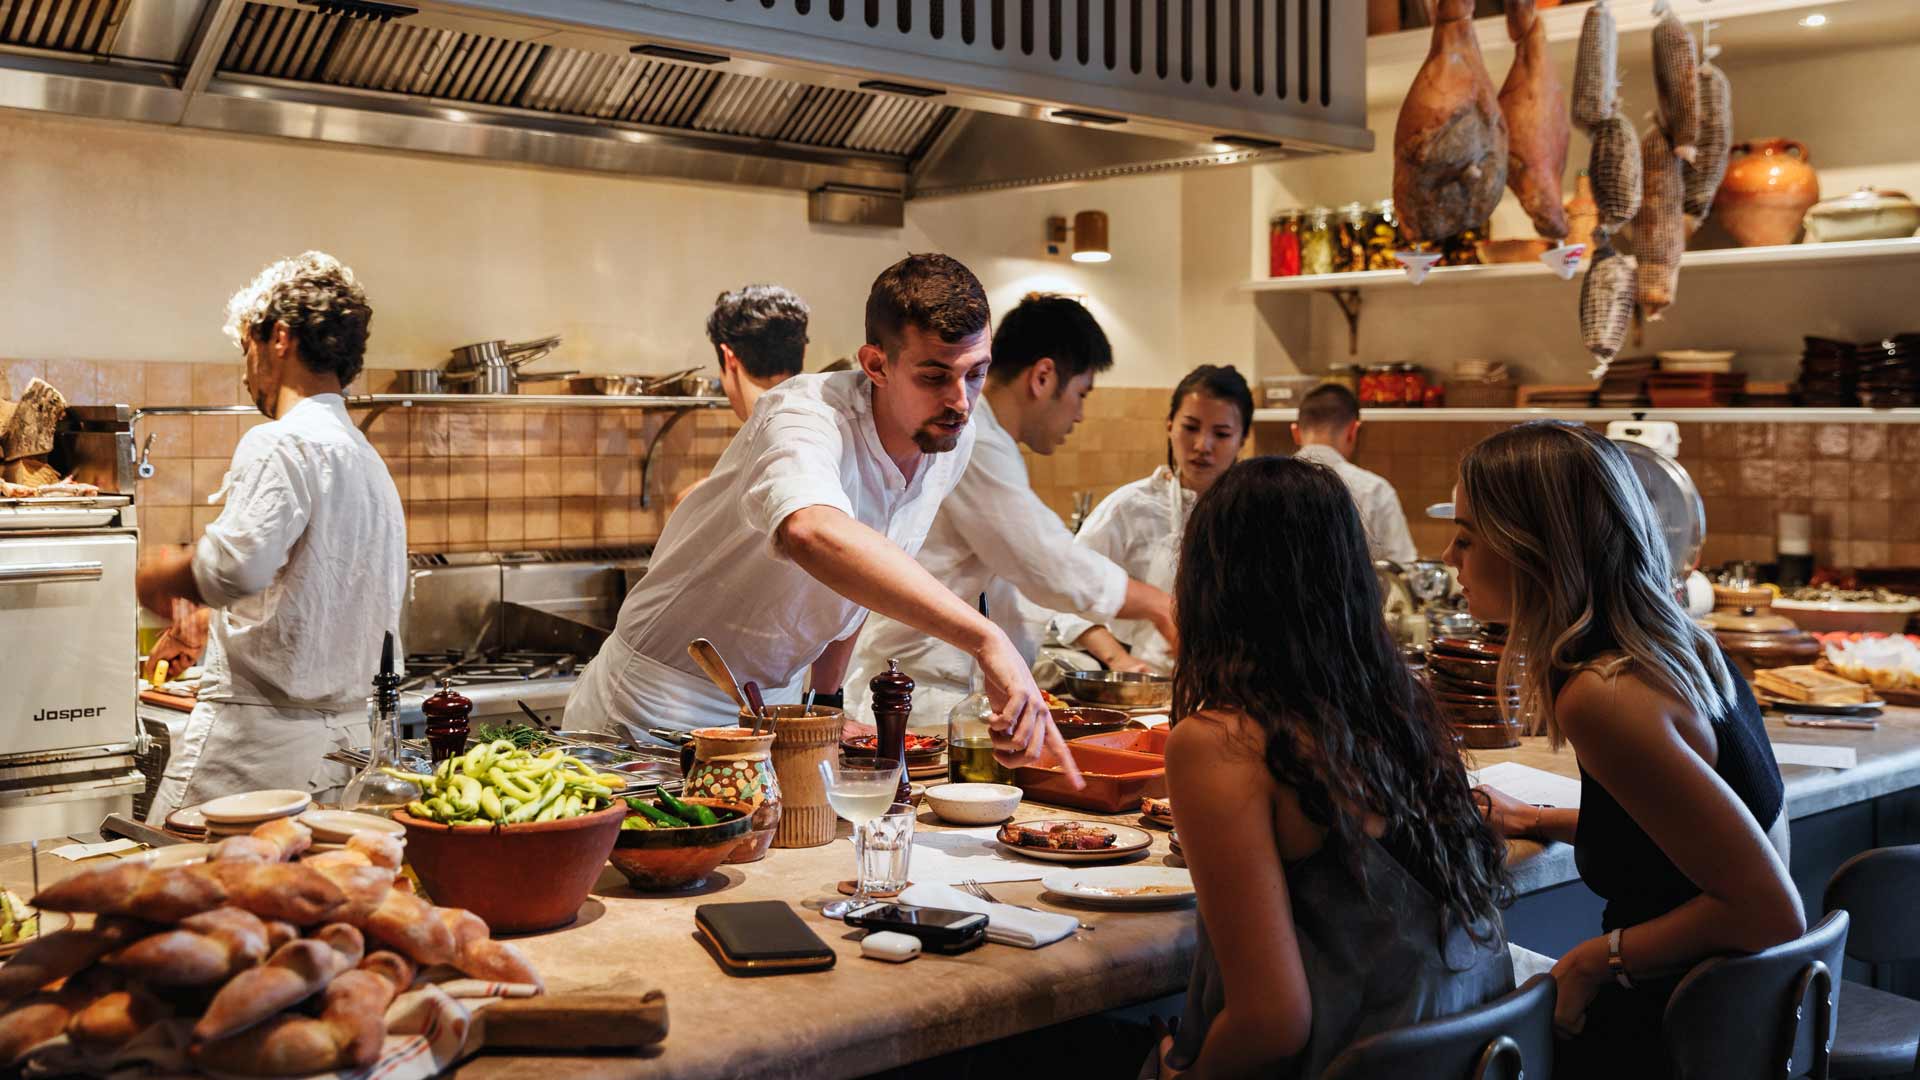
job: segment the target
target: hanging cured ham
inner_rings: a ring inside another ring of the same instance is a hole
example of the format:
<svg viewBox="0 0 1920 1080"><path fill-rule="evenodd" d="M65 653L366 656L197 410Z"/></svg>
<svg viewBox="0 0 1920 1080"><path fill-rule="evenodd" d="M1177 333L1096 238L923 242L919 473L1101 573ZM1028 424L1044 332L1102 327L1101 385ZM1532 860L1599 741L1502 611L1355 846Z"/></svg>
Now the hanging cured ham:
<svg viewBox="0 0 1920 1080"><path fill-rule="evenodd" d="M1698 73L1694 39L1680 19L1670 9L1665 12L1652 35L1654 69L1659 109L1659 122L1675 154L1684 161L1692 162L1697 155L1700 117Z"/></svg>
<svg viewBox="0 0 1920 1080"><path fill-rule="evenodd" d="M1508 0L1506 12L1507 31L1516 46L1516 55L1498 99L1508 130L1509 145L1507 181L1540 236L1557 241L1565 238L1568 230L1561 187L1571 133L1566 92L1547 48L1546 30L1536 11L1534 0Z"/></svg>
<svg viewBox="0 0 1920 1080"><path fill-rule="evenodd" d="M1708 216L1714 196L1725 176L1729 158L1730 138L1732 128L1730 83L1725 73L1710 61L1700 65L1698 78L1699 88L1699 145L1695 161L1683 165L1685 192L1684 209L1689 226L1696 227Z"/></svg>
<svg viewBox="0 0 1920 1080"><path fill-rule="evenodd" d="M1614 111L1618 96L1617 54L1618 44L1616 25L1605 0L1594 0L1584 18L1576 63L1571 106L1572 120L1584 128L1590 129L1606 120Z"/></svg>
<svg viewBox="0 0 1920 1080"><path fill-rule="evenodd" d="M1686 248L1683 215L1684 192L1679 161L1665 134L1656 126L1642 138L1644 189L1642 206L1633 223L1633 243L1638 265L1638 300L1647 320L1657 320L1676 298L1681 256Z"/></svg>
<svg viewBox="0 0 1920 1080"><path fill-rule="evenodd" d="M1487 222L1505 186L1509 150L1507 125L1472 26L1473 0L1439 0L1429 54L1402 105L1395 133L1394 201L1406 229L1416 239L1436 242Z"/></svg>

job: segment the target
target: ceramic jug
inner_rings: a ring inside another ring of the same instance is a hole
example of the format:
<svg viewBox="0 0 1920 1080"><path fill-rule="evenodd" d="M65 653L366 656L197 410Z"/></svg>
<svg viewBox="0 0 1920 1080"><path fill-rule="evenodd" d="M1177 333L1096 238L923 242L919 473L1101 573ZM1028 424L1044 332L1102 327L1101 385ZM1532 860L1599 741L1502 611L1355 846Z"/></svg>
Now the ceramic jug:
<svg viewBox="0 0 1920 1080"><path fill-rule="evenodd" d="M1819 182L1805 145L1791 139L1770 138L1737 144L1730 149L1730 165L1714 200L1713 215L1742 246L1791 245L1798 237L1806 210L1819 200Z"/></svg>

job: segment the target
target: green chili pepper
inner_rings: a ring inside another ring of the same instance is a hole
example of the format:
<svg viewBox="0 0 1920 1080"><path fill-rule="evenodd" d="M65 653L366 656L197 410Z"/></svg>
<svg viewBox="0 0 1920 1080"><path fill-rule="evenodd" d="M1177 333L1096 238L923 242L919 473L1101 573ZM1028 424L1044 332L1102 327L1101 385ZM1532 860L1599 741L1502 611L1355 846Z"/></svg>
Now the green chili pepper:
<svg viewBox="0 0 1920 1080"><path fill-rule="evenodd" d="M630 807L644 816L657 827L668 828L685 828L688 823L642 800L636 798L627 800Z"/></svg>
<svg viewBox="0 0 1920 1080"><path fill-rule="evenodd" d="M696 825L710 825L717 824L718 820L710 808L698 803L686 803L676 798L664 789L660 789L658 793L662 802L670 813Z"/></svg>

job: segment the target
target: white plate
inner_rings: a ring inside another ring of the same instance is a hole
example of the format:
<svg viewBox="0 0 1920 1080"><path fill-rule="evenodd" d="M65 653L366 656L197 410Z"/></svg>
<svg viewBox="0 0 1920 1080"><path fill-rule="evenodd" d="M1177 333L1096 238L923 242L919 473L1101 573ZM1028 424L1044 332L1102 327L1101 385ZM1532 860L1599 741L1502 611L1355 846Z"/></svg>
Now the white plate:
<svg viewBox="0 0 1920 1080"><path fill-rule="evenodd" d="M63 507L0 506L0 530L12 530L95 527L109 523L117 516L119 510L110 508L99 509Z"/></svg>
<svg viewBox="0 0 1920 1080"><path fill-rule="evenodd" d="M287 789L270 789L243 793L218 798L201 805L199 809L209 823L234 824L255 824L276 818L297 814L313 804L309 793Z"/></svg>
<svg viewBox="0 0 1920 1080"><path fill-rule="evenodd" d="M1151 835L1143 830L1128 826L1095 821L1083 823L1111 830L1116 836L1115 845L1107 849L1075 851L1024 847L998 840L996 831L996 842L1009 851L1038 860L1060 863L1089 863L1104 862L1132 856L1148 849L1152 841ZM1066 823L1062 821L1042 820L1031 820L1014 823L1021 826L1042 827Z"/></svg>
<svg viewBox="0 0 1920 1080"><path fill-rule="evenodd" d="M1161 866L1132 866L1069 871L1057 871L1042 877L1042 884L1048 891L1083 903L1122 908L1171 906L1191 902L1195 893L1190 873L1183 869Z"/></svg>
<svg viewBox="0 0 1920 1080"><path fill-rule="evenodd" d="M212 846L202 843L186 843L163 846L137 856L151 868L161 868L186 865L204 862Z"/></svg>
<svg viewBox="0 0 1920 1080"><path fill-rule="evenodd" d="M369 814L338 810L309 809L299 815L297 820L312 830L316 843L343 844L357 833L371 833L400 837L405 835L404 827L389 819Z"/></svg>
<svg viewBox="0 0 1920 1080"><path fill-rule="evenodd" d="M1820 715L1846 716L1875 711L1884 708L1887 702L1877 699L1865 702L1843 703L1814 703L1782 698L1755 689L1755 698L1762 706L1782 711Z"/></svg>
<svg viewBox="0 0 1920 1080"><path fill-rule="evenodd" d="M18 894L9 890L7 894L12 903L16 916L23 919L38 914L40 918L39 937L72 927L74 921L72 915L61 912L39 912L26 903ZM35 938L33 934L10 943L0 945L0 958L8 957L22 949Z"/></svg>

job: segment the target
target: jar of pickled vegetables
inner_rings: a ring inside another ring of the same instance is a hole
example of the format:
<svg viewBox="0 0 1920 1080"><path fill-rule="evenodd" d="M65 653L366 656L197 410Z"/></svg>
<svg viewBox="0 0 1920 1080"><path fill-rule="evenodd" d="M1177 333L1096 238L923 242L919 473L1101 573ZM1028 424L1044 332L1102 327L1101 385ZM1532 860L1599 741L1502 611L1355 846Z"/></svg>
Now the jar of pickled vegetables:
<svg viewBox="0 0 1920 1080"><path fill-rule="evenodd" d="M1298 210L1289 210L1277 215L1272 219L1270 231L1270 275L1276 277L1298 276L1302 272L1301 234L1304 214Z"/></svg>
<svg viewBox="0 0 1920 1080"><path fill-rule="evenodd" d="M1362 376L1362 371L1358 366L1350 364L1337 364L1330 367L1326 382L1343 386L1358 397L1360 392L1360 383Z"/></svg>
<svg viewBox="0 0 1920 1080"><path fill-rule="evenodd" d="M1331 222L1332 212L1325 208L1315 208L1307 214L1301 236L1301 274L1306 275L1326 274L1334 272L1334 237Z"/></svg>
<svg viewBox="0 0 1920 1080"><path fill-rule="evenodd" d="M1400 382L1401 403L1406 407L1421 407L1424 402L1426 383L1423 370L1417 365L1410 363L1397 364L1397 372Z"/></svg>
<svg viewBox="0 0 1920 1080"><path fill-rule="evenodd" d="M1335 238L1333 258L1335 272L1356 272L1367 269L1366 241L1367 233L1367 209L1360 203L1354 202L1341 206L1334 232Z"/></svg>
<svg viewBox="0 0 1920 1080"><path fill-rule="evenodd" d="M1383 199L1367 215L1366 249L1367 270L1392 270L1400 268L1394 253L1400 248L1399 231L1399 222L1391 199Z"/></svg>

